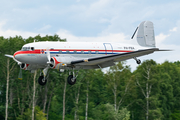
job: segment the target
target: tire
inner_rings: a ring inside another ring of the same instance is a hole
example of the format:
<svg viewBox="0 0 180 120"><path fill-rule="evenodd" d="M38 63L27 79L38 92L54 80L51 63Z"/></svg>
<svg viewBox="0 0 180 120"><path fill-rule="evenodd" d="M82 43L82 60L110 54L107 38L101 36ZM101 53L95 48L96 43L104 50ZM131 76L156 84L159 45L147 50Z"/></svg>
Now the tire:
<svg viewBox="0 0 180 120"><path fill-rule="evenodd" d="M141 64L141 60L139 59L137 59L137 64Z"/></svg>
<svg viewBox="0 0 180 120"><path fill-rule="evenodd" d="M47 80L48 79L44 79L44 76L40 76L38 79L38 83L43 86L44 85L46 84Z"/></svg>
<svg viewBox="0 0 180 120"><path fill-rule="evenodd" d="M76 83L76 79L73 80L73 75L69 75L67 79L67 81L70 85L74 85Z"/></svg>

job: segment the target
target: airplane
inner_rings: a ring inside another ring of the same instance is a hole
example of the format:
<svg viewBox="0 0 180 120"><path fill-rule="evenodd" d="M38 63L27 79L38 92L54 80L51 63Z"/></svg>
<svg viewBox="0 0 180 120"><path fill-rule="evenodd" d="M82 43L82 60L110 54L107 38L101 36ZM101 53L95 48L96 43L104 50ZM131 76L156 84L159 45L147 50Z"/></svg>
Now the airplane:
<svg viewBox="0 0 180 120"><path fill-rule="evenodd" d="M154 30L153 23L149 21L142 21L135 31L131 39L135 40L137 44L130 45L121 43L101 42L63 42L45 41L29 43L24 45L21 50L15 52L14 55L4 55L13 59L17 62L21 69L28 70L32 72L38 69L42 69L43 76L42 74L38 79L38 83L41 85L45 85L47 81L47 75L48 69L56 69L60 72L64 72L64 70L70 70L69 75L67 81L70 85L74 85L76 83L76 79L78 74L78 70L83 69L92 69L103 68L115 65L115 62L124 61L124 60L133 59L139 64L141 63L141 60L137 59L137 57L146 55L152 53L156 51L169 51L167 50L161 50L158 48L156 48ZM73 72L77 69L77 73Z"/></svg>

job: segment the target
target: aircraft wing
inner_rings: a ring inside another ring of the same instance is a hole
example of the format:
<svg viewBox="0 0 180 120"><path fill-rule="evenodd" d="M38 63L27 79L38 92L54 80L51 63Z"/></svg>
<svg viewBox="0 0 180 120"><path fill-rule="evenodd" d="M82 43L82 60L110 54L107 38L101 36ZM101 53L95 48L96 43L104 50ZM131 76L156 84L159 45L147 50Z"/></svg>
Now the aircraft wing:
<svg viewBox="0 0 180 120"><path fill-rule="evenodd" d="M6 55L4 56L11 58L19 64L21 64L21 62L15 59L13 55L4 54Z"/></svg>
<svg viewBox="0 0 180 120"><path fill-rule="evenodd" d="M99 66L103 68L104 67L106 67L114 65L114 62L117 62L127 60L132 58L141 56L146 55L152 53L156 51L168 51L166 50L160 50L157 48L152 48L150 49L140 50L131 52L116 54L104 56L91 58L79 60L72 61L71 64L74 65L82 66L82 65L84 66L95 65Z"/></svg>
<svg viewBox="0 0 180 120"><path fill-rule="evenodd" d="M13 55L11 55L5 54L6 57L13 58Z"/></svg>

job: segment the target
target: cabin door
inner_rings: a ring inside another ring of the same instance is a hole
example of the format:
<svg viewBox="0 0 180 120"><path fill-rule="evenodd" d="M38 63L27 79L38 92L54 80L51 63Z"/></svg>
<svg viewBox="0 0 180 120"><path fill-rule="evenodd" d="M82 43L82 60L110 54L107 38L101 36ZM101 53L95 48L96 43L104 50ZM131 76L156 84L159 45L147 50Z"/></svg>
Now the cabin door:
<svg viewBox="0 0 180 120"><path fill-rule="evenodd" d="M109 43L103 43L105 48L105 52L106 56L108 53L109 55L113 54L113 48L111 44Z"/></svg>

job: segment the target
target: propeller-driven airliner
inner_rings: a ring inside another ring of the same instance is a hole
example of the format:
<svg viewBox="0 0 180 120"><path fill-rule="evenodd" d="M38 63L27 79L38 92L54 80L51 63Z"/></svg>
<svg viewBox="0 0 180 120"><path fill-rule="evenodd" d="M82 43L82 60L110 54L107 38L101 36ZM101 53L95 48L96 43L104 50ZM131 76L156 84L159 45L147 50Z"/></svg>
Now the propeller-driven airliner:
<svg viewBox="0 0 180 120"><path fill-rule="evenodd" d="M4 55L13 59L17 62L21 69L28 70L32 72L38 69L42 69L42 75L38 79L39 85L45 85L47 81L47 77L48 69L58 69L60 73L65 71L63 70L70 70L69 75L66 81L71 85L75 84L77 75L74 70L87 69L92 69L103 68L115 65L115 62L124 61L124 60L133 59L139 64L142 62L136 57L147 55L152 53L156 51L165 51L155 47L155 39L153 23L149 21L142 21L135 31L132 37L132 39L136 41L136 44L130 45L121 43L101 42L57 42L59 41L54 42L46 41L29 43L24 45L21 50L15 52L14 55Z"/></svg>

